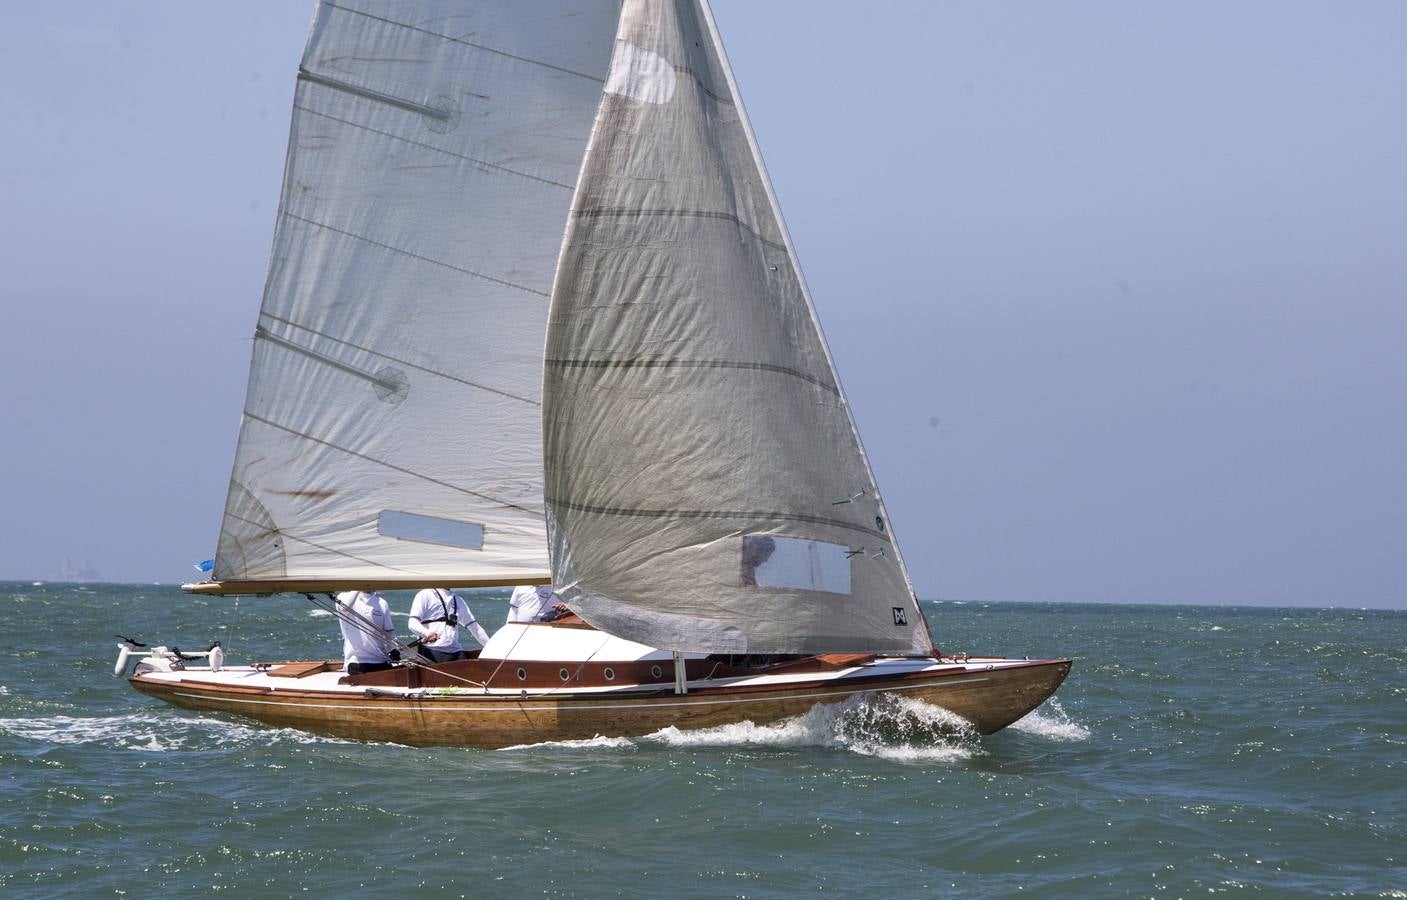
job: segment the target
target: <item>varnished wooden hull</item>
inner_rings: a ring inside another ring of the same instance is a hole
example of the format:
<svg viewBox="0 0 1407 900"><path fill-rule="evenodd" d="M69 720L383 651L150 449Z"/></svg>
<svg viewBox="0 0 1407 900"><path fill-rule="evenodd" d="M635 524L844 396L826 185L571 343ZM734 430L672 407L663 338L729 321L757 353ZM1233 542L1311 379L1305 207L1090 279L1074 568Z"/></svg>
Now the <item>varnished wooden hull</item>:
<svg viewBox="0 0 1407 900"><path fill-rule="evenodd" d="M1024 716L1052 694L1070 671L1070 660L1040 660L1001 668L913 673L893 678L861 678L764 688L703 688L681 696L665 691L627 696L582 693L535 697L474 694L419 698L283 689L272 691L201 682L196 676L175 683L138 675L129 680L137 690L182 708L239 715L271 725L348 738L423 746L442 745L487 748L605 736L642 736L669 726L691 729L748 721L764 725L804 713L817 704L836 703L861 694L890 692L932 703L967 719L983 734L994 732Z"/></svg>

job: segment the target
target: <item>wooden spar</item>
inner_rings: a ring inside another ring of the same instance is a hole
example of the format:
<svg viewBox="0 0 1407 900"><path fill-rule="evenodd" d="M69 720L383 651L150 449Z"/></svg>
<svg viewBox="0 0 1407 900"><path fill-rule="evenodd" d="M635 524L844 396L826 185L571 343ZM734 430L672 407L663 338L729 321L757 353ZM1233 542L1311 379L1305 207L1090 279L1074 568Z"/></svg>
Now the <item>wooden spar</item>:
<svg viewBox="0 0 1407 900"><path fill-rule="evenodd" d="M386 576L336 579L320 578L284 578L214 581L181 585L185 593L205 595L266 595L285 592L298 593L332 593L357 590L364 591L434 588L469 588L508 587L522 585L549 585L553 582L549 573L523 572L481 576L428 577Z"/></svg>

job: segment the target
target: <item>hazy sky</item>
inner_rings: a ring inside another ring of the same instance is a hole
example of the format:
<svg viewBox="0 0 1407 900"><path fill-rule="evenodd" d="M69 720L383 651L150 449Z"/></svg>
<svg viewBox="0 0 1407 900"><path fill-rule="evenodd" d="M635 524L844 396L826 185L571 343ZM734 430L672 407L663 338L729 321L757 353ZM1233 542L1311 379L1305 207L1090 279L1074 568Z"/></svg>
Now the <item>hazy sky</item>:
<svg viewBox="0 0 1407 900"><path fill-rule="evenodd" d="M818 3L715 0L715 13L835 357L921 597L965 599L1407 606L1407 4L1388 2ZM280 184L293 83L312 4L182 2L13 4L0 40L0 302L3 306L0 578L57 578L68 558L114 580L179 581L213 551L231 460Z"/></svg>

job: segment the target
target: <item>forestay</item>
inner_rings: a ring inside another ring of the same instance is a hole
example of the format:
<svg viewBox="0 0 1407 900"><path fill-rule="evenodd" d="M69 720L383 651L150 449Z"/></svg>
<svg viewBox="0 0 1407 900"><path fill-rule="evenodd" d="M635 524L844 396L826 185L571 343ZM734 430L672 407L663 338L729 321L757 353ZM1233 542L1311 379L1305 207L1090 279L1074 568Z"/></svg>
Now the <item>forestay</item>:
<svg viewBox="0 0 1407 900"><path fill-rule="evenodd" d="M930 651L931 646L863 450L815 318L708 12L694 0L627 1L559 263L549 323L544 396L546 483L554 581L570 606L605 631L653 646L707 652Z"/></svg>
<svg viewBox="0 0 1407 900"><path fill-rule="evenodd" d="M542 501L540 384L544 331L553 271L574 186L608 68L619 8L613 0L571 0L549 3L337 1L318 6L298 77L287 162L267 285L255 333L251 375L214 571L217 581L393 579L467 583L545 574L547 559Z"/></svg>

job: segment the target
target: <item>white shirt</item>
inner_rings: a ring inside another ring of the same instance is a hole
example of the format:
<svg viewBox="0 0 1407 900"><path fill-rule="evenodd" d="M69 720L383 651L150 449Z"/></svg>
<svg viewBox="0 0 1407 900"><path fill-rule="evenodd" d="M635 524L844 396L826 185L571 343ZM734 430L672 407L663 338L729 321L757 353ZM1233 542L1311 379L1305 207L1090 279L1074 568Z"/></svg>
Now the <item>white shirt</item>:
<svg viewBox="0 0 1407 900"><path fill-rule="evenodd" d="M487 644L489 637L485 630L478 624L465 602L451 591L443 589L424 589L415 594L410 611L409 629L422 639L421 646L440 651L453 652L462 650L458 634L460 626L466 627L481 645ZM450 615L456 615L459 623L452 627L445 621L428 621L438 619L442 620ZM437 639L431 641L424 638L433 633L438 633Z"/></svg>
<svg viewBox="0 0 1407 900"><path fill-rule="evenodd" d="M396 646L395 629L387 602L375 593L349 591L337 594L338 616L344 643L344 662L366 664L384 663L389 661L388 651Z"/></svg>
<svg viewBox="0 0 1407 900"><path fill-rule="evenodd" d="M516 587L510 599L510 605L507 622L531 623L540 621L554 609L562 600L549 586L543 586L522 586Z"/></svg>

